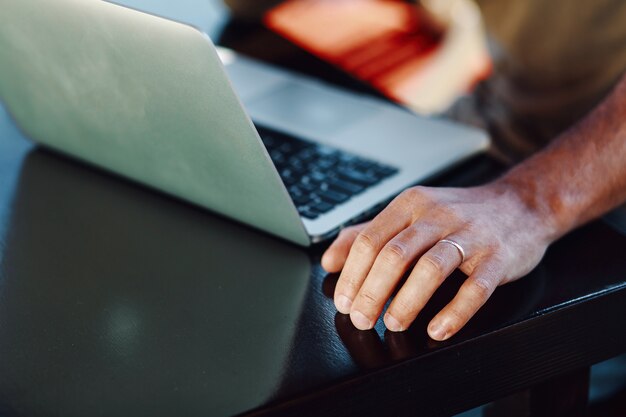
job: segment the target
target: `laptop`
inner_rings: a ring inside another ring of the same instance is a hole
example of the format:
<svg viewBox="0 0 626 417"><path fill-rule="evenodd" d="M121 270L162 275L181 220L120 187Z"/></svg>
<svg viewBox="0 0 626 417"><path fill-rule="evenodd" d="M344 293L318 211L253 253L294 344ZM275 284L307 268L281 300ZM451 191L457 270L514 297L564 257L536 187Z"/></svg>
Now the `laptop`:
<svg viewBox="0 0 626 417"><path fill-rule="evenodd" d="M0 98L25 135L45 146L306 247L335 235L342 226L355 221L409 187L487 148L489 142L485 132L445 121L421 117L384 101L350 92L246 58L227 50L218 51L206 34L190 26L100 0L5 0L0 18Z"/></svg>

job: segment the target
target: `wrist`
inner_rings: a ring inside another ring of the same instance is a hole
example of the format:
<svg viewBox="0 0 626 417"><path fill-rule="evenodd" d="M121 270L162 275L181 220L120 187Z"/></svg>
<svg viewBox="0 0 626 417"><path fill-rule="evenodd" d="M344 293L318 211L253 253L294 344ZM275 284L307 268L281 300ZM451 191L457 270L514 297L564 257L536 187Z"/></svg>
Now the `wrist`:
<svg viewBox="0 0 626 417"><path fill-rule="evenodd" d="M548 189L549 184L544 180L512 171L488 185L495 193L508 201L511 206L511 210L515 210L520 217L520 222L526 227L534 229L538 239L542 240L548 245L566 233L570 228L564 215L566 212L563 208L563 204L558 192L553 193Z"/></svg>

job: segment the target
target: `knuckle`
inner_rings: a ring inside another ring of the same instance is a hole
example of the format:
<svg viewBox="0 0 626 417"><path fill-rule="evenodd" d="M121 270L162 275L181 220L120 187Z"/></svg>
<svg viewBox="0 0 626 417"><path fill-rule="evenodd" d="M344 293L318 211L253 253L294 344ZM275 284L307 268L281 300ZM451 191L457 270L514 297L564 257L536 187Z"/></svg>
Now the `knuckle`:
<svg viewBox="0 0 626 417"><path fill-rule="evenodd" d="M408 200L410 201L416 198L419 193L419 191L417 187L412 187L403 191L400 195L400 199L404 200Z"/></svg>
<svg viewBox="0 0 626 417"><path fill-rule="evenodd" d="M381 260L387 264L394 265L405 263L408 259L408 251L407 247L403 243L397 242L391 242L386 245L384 249L381 253Z"/></svg>
<svg viewBox="0 0 626 417"><path fill-rule="evenodd" d="M423 201L428 199L428 194L425 187L421 186L414 186L403 191L400 195L400 200L404 202L408 202L412 204L419 201Z"/></svg>
<svg viewBox="0 0 626 417"><path fill-rule="evenodd" d="M405 319L411 315L414 310L414 306L410 304L407 300L400 298L396 298L393 302L390 307L390 314L395 318L399 320Z"/></svg>
<svg viewBox="0 0 626 417"><path fill-rule="evenodd" d="M426 187L421 185L417 185L417 186L412 187L409 189L412 193L412 195L417 196L422 196L426 195L428 191L427 192L428 188Z"/></svg>
<svg viewBox="0 0 626 417"><path fill-rule="evenodd" d="M374 292L367 290L365 290L360 292L358 296L361 301L366 305L373 306L378 304L380 300L380 299L377 294L373 293Z"/></svg>
<svg viewBox="0 0 626 417"><path fill-rule="evenodd" d="M467 227L467 223L463 209L452 203L445 201L433 201L433 203L436 207L433 216L436 219L437 223L445 229L459 231L464 229Z"/></svg>
<svg viewBox="0 0 626 417"><path fill-rule="evenodd" d="M414 223L411 227L412 231L412 235L414 239L420 239L421 236L432 236L441 233L441 227L435 219L431 218L420 218L418 222Z"/></svg>
<svg viewBox="0 0 626 417"><path fill-rule="evenodd" d="M486 281L490 278L498 276L502 274L507 264L506 258L500 254L493 254L490 256L485 258L481 266L481 273L475 278L480 280Z"/></svg>
<svg viewBox="0 0 626 417"><path fill-rule="evenodd" d="M359 252L364 253L370 253L375 251L378 245L378 239L374 233L364 231L359 233L355 241L355 247Z"/></svg>
<svg viewBox="0 0 626 417"><path fill-rule="evenodd" d="M489 298L492 292L492 286L490 282L486 279L482 278L476 278L471 281L471 285L469 287L473 296L481 300L485 300Z"/></svg>
<svg viewBox="0 0 626 417"><path fill-rule="evenodd" d="M344 288L348 289L349 291L353 293L359 290L360 286L360 281L354 277L349 277L344 280L343 283Z"/></svg>
<svg viewBox="0 0 626 417"><path fill-rule="evenodd" d="M431 274L438 276L443 276L445 271L445 261L440 255L431 253L427 253L419 260L422 262L422 266L428 270Z"/></svg>
<svg viewBox="0 0 626 417"><path fill-rule="evenodd" d="M484 245L486 251L488 255L495 256L507 251L507 247L503 241L499 238L493 235L490 240Z"/></svg>

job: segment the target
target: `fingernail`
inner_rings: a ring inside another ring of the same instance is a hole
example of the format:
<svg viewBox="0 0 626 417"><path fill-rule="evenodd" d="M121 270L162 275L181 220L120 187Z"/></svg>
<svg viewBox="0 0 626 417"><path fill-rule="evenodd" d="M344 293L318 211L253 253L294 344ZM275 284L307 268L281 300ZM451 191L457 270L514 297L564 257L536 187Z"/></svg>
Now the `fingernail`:
<svg viewBox="0 0 626 417"><path fill-rule="evenodd" d="M372 325L371 322L365 315L358 311L352 311L350 314L351 320L355 327L359 329L360 330L367 330L371 329Z"/></svg>
<svg viewBox="0 0 626 417"><path fill-rule="evenodd" d="M344 314L349 314L352 305L352 301L347 297L344 295L339 295L336 300L336 306L338 311Z"/></svg>
<svg viewBox="0 0 626 417"><path fill-rule="evenodd" d="M385 326L386 324L387 329L393 332L400 332L404 330L402 326L399 321L394 318L393 316L388 313L387 313L384 318Z"/></svg>
<svg viewBox="0 0 626 417"><path fill-rule="evenodd" d="M437 323L429 326L428 332L431 338L438 341L442 341L446 339L447 334L447 330L444 326L439 323Z"/></svg>

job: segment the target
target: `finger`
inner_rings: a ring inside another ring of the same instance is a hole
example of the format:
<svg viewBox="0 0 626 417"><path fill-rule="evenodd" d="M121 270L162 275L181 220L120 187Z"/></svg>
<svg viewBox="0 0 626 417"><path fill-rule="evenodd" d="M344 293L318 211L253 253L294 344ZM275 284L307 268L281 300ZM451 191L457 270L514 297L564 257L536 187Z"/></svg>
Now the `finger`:
<svg viewBox="0 0 626 417"><path fill-rule="evenodd" d="M386 327L391 331L403 331L407 329L442 283L460 264L462 259L456 247L443 242L438 242L420 258L407 280L394 298L386 312L384 319Z"/></svg>
<svg viewBox="0 0 626 417"><path fill-rule="evenodd" d="M402 230L409 226L410 218L405 210L398 209L397 205L390 205L367 225L356 237L352 245L336 286L334 301L339 312L349 314L354 299L371 268L377 255L385 244Z"/></svg>
<svg viewBox="0 0 626 417"><path fill-rule="evenodd" d="M338 236L323 254L321 261L322 266L326 271L331 273L340 271L344 265L351 247L359 232L365 228L368 223L364 223L342 229Z"/></svg>
<svg viewBox="0 0 626 417"><path fill-rule="evenodd" d="M377 256L371 269L355 298L350 313L354 326L362 330L366 330L372 327L381 313L386 302L402 277L414 260L431 247L438 239L439 234L437 230L415 223L402 231L385 245Z"/></svg>
<svg viewBox="0 0 626 417"><path fill-rule="evenodd" d="M489 298L497 286L500 279L497 268L483 264L465 281L452 301L440 312L433 318L428 327L428 332L431 338L440 341L446 340L455 334L470 320Z"/></svg>

